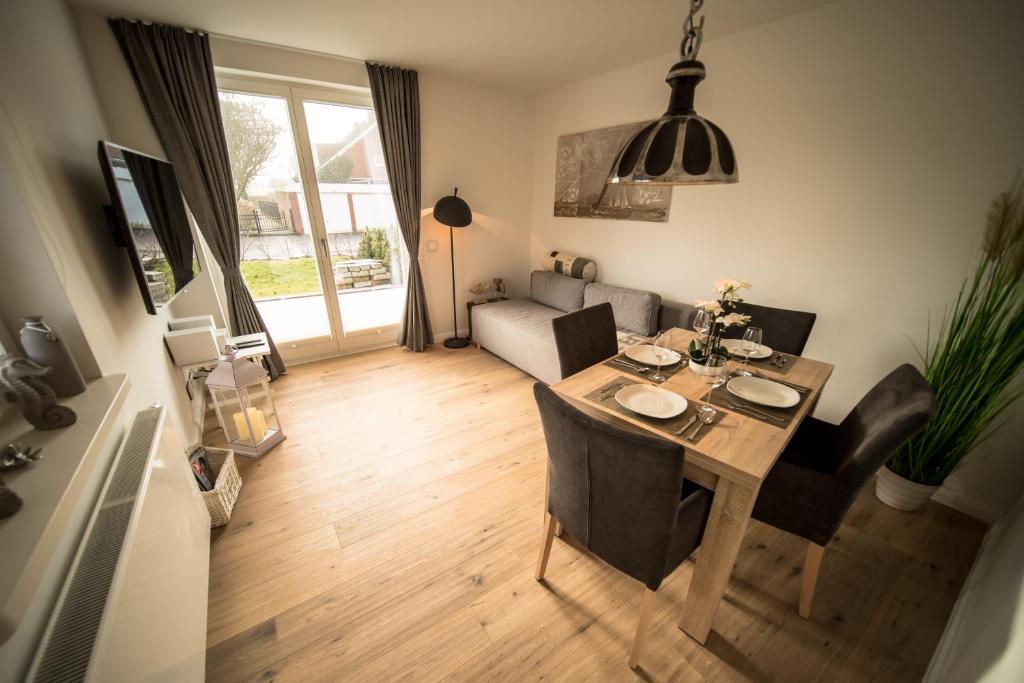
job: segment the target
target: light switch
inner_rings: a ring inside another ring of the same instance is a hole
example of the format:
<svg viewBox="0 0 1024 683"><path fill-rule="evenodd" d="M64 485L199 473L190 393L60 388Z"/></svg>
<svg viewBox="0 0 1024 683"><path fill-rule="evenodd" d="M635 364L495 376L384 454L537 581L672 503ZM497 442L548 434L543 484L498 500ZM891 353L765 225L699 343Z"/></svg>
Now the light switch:
<svg viewBox="0 0 1024 683"><path fill-rule="evenodd" d="M426 247L428 252L438 252L438 244L437 240L427 240Z"/></svg>

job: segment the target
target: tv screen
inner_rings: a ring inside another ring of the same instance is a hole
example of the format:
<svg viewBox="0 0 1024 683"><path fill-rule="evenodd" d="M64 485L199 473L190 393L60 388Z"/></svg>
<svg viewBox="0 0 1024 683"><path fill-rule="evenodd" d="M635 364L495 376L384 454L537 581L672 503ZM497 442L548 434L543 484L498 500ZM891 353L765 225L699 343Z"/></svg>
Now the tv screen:
<svg viewBox="0 0 1024 683"><path fill-rule="evenodd" d="M166 161L104 141L99 141L99 158L112 203L106 211L116 242L126 248L148 312L154 314L193 279L199 270L194 243L183 198L172 165Z"/></svg>

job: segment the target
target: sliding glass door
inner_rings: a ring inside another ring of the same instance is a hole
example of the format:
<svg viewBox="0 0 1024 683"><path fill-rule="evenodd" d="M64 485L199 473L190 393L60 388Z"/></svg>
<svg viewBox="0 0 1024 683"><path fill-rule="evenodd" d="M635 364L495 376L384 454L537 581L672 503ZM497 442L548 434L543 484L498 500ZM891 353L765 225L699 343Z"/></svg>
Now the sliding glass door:
<svg viewBox="0 0 1024 683"><path fill-rule="evenodd" d="M243 275L270 330L286 360L310 359L388 343L394 339L404 302L407 263L390 194L377 125L368 95L297 87L259 80L220 78L222 115L231 161L240 226Z"/></svg>

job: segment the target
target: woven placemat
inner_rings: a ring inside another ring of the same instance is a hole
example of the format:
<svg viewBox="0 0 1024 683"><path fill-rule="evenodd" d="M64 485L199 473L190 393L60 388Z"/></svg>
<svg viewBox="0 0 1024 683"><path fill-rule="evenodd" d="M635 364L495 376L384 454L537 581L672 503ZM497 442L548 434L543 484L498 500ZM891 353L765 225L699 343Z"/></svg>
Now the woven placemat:
<svg viewBox="0 0 1024 683"><path fill-rule="evenodd" d="M776 374L785 375L795 365L795 361L800 357L775 351L770 357L763 359L750 359L749 364L751 368L756 368L762 370L768 370ZM742 357L738 354L732 356L732 360L736 362L742 363Z"/></svg>
<svg viewBox="0 0 1024 683"><path fill-rule="evenodd" d="M615 400L615 395L621 388L634 384L647 384L630 378L620 377L606 384L585 396L586 399L610 409L620 414L642 422L667 435L678 438L677 431L689 423L699 408L700 403L687 399L688 404L686 410L678 416L664 419L648 417L635 412L624 407ZM714 415L712 422L706 425L700 430L696 439L690 443L698 443L725 417L721 411ZM695 421L681 436L689 436L697 425Z"/></svg>
<svg viewBox="0 0 1024 683"><path fill-rule="evenodd" d="M620 371L630 375L644 379L650 379L657 369L656 366L646 366L642 363L629 358L623 353L620 354L609 360L604 362L604 365ZM688 355L681 353L681 360L674 364L668 365L663 365L661 369L661 375L667 379L678 373L687 367ZM646 367L649 371L638 370L628 367L624 364L642 367Z"/></svg>
<svg viewBox="0 0 1024 683"><path fill-rule="evenodd" d="M733 394L724 385L713 390L710 402L714 405L743 416L763 422L782 429L788 428L803 404L810 395L810 391L798 392L799 400L797 404L789 408L773 408L745 400ZM729 403L745 407L749 410L737 409L729 405ZM769 415L773 417L763 417L757 413ZM732 375L730 380L736 375Z"/></svg>

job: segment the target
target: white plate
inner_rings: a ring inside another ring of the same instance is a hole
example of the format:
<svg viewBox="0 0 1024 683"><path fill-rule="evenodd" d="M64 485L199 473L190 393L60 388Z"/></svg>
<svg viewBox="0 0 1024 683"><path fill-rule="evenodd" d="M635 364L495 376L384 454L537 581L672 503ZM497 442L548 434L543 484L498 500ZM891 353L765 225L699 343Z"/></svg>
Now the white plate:
<svg viewBox="0 0 1024 683"><path fill-rule="evenodd" d="M658 366L658 360L654 353L654 346L649 344L642 344L628 348L624 354L633 361L653 366ZM662 367L673 365L681 360L681 355L677 352L666 347L657 347L663 351L667 357L662 361Z"/></svg>
<svg viewBox="0 0 1024 683"><path fill-rule="evenodd" d="M735 339L723 339L721 343L730 354L738 356L747 357L751 359L763 359L768 358L773 354L773 350L769 347L765 345L759 345L758 349L753 352L749 352L745 349L743 340Z"/></svg>
<svg viewBox="0 0 1024 683"><path fill-rule="evenodd" d="M781 408L791 407L799 403L799 394L792 388L770 380L751 376L735 377L727 383L726 387L729 392L746 400L762 405Z"/></svg>
<svg viewBox="0 0 1024 683"><path fill-rule="evenodd" d="M686 410L687 402L682 396L660 388L644 384L631 384L621 389L616 393L615 398L618 403L626 408L642 415L658 418L670 418L681 414Z"/></svg>

